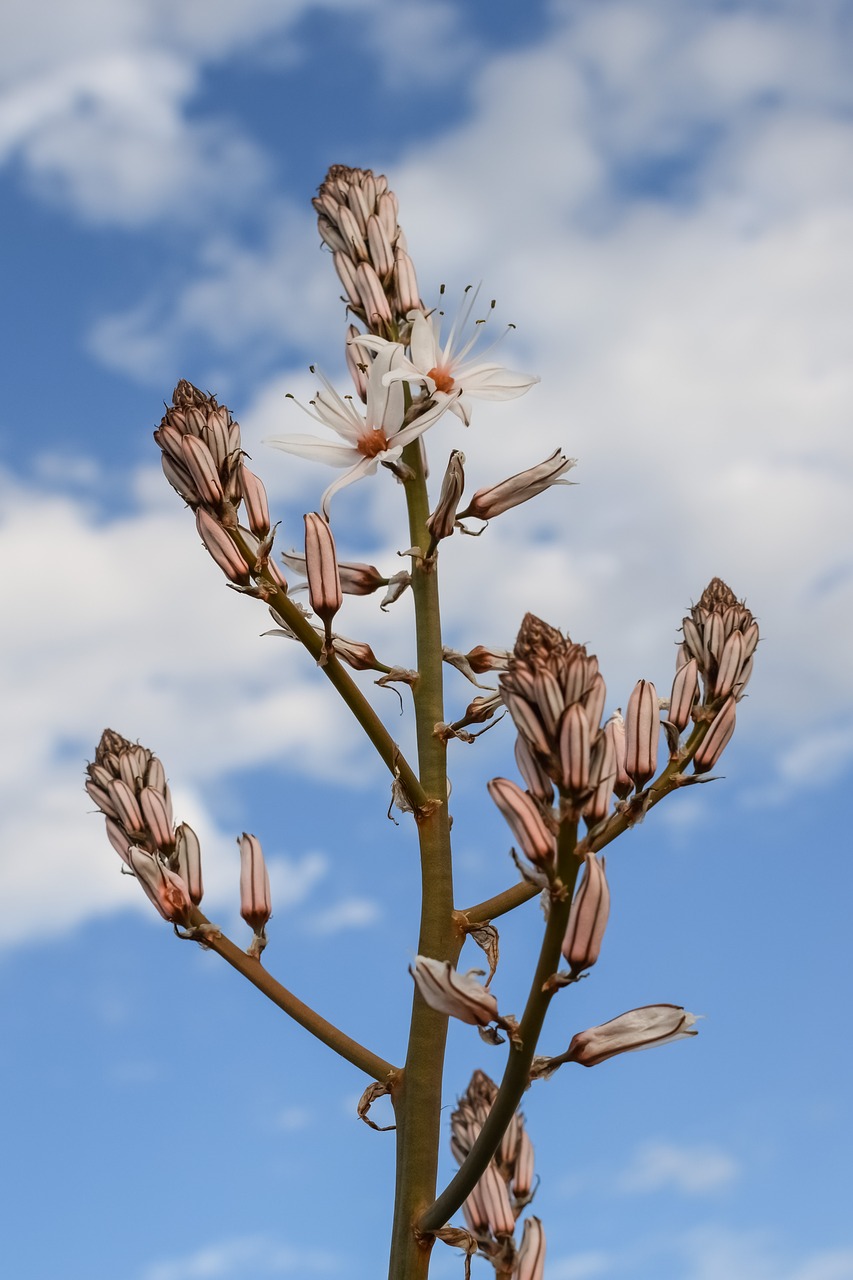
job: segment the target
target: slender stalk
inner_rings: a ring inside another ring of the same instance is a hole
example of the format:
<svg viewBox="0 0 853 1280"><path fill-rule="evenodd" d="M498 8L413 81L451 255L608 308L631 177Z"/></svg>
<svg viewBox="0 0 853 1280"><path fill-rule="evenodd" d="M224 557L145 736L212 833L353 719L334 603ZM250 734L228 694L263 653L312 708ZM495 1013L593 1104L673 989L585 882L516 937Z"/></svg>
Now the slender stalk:
<svg viewBox="0 0 853 1280"><path fill-rule="evenodd" d="M376 712L337 657L330 655L321 669L349 708L393 776L401 783L416 814L426 802L427 797L418 778ZM256 574L256 579L263 587L265 600L285 621L294 634L316 661L323 652L323 638L316 633L308 620L283 589L277 586L271 578L262 574ZM229 529L228 533L248 563L252 564L252 554L237 530Z"/></svg>
<svg viewBox="0 0 853 1280"><path fill-rule="evenodd" d="M456 961L465 936L454 927L451 850L447 800L446 743L433 732L436 724L443 722L442 645L436 565L415 556L411 573L416 617L417 655L419 678L413 692L415 711L420 781L431 803L418 819L422 891L422 904L418 951L426 956ZM397 1121L397 1179L388 1280L423 1280L427 1277L432 1239L418 1236L414 1224L435 1196L440 1129L441 1093L448 1018L429 1007L415 990L405 1069L391 1093ZM419 442L406 448L402 459L414 474L406 486L411 545L425 550L430 543L426 524L429 508Z"/></svg>
<svg viewBox="0 0 853 1280"><path fill-rule="evenodd" d="M269 974L257 959L244 952L215 926L196 908L193 912L191 924L194 929L203 928L202 942L205 946L214 951L281 1009L319 1040L372 1078L382 1083L393 1082L399 1072L397 1068L344 1033L303 1002Z"/></svg>
<svg viewBox="0 0 853 1280"><path fill-rule="evenodd" d="M514 1043L510 1048L503 1078L497 1095L480 1133L459 1171L419 1221L419 1229L425 1233L439 1229L456 1213L481 1177L496 1151L528 1085L530 1068L546 1013L554 994L553 990L543 990L544 983L558 970L561 947L566 930L574 887L581 864L576 855L577 823L563 822L558 841L558 875L565 888L565 895L552 902L538 961L525 1008L518 1030L519 1043Z"/></svg>

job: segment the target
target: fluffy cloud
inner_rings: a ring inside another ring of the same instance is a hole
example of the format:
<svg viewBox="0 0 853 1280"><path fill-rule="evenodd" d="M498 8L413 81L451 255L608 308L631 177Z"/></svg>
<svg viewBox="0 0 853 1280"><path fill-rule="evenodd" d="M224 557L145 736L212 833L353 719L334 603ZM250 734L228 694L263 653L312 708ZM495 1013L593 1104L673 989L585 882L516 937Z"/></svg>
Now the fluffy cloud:
<svg viewBox="0 0 853 1280"><path fill-rule="evenodd" d="M154 1263L141 1273L140 1280L234 1280L250 1272L258 1276L276 1276L296 1274L325 1275L341 1274L341 1260L331 1253L308 1248L303 1250L261 1237L242 1237L211 1244L181 1258Z"/></svg>
<svg viewBox="0 0 853 1280"><path fill-rule="evenodd" d="M635 1155L632 1161L619 1178L617 1184L622 1190L632 1193L642 1193L673 1189L687 1195L699 1195L715 1191L730 1184L738 1175L738 1166L733 1158L719 1149L709 1146L692 1147L657 1141L645 1144Z"/></svg>

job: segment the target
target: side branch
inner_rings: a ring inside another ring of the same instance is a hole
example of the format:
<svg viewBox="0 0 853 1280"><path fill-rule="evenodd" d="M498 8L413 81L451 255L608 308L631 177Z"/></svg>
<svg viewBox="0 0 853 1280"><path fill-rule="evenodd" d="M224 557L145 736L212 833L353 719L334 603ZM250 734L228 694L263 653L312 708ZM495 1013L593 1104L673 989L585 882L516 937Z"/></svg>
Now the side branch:
<svg viewBox="0 0 853 1280"><path fill-rule="evenodd" d="M398 1074L397 1068L344 1033L303 1002L268 973L257 959L250 956L227 937L196 908L191 917L191 930L198 930L197 940L220 956L284 1012L323 1043L372 1078L383 1083L394 1079Z"/></svg>

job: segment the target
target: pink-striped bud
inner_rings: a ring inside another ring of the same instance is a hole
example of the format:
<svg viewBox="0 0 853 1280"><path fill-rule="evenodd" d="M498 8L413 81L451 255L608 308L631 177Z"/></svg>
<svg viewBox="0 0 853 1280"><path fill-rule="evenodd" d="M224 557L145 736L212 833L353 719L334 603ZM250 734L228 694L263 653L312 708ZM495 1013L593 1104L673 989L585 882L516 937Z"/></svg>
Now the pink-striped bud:
<svg viewBox="0 0 853 1280"><path fill-rule="evenodd" d="M532 1216L525 1220L523 1229L521 1245L518 1250L515 1270L513 1272L512 1280L544 1280L546 1245L544 1229L539 1218Z"/></svg>
<svg viewBox="0 0 853 1280"><path fill-rule="evenodd" d="M181 877L164 866L156 856L137 846L132 846L128 852L127 863L136 876L142 888L163 918L173 923L187 925L190 919L192 905L187 886Z"/></svg>
<svg viewBox="0 0 853 1280"><path fill-rule="evenodd" d="M533 864L548 872L555 868L556 849L554 836L548 829L535 802L513 782L504 778L495 778L487 784L489 792L508 824L525 857Z"/></svg>
<svg viewBox="0 0 853 1280"><path fill-rule="evenodd" d="M129 833L141 833L144 829L144 821L141 809L135 795L124 779L115 777L108 786L108 793L114 807L116 818Z"/></svg>
<svg viewBox="0 0 853 1280"><path fill-rule="evenodd" d="M421 309L417 280L414 265L410 257L402 248L398 247L395 252L394 277L394 290L399 311L402 315L406 315L412 310L417 310Z"/></svg>
<svg viewBox="0 0 853 1280"><path fill-rule="evenodd" d="M241 862L240 885L241 905L240 914L253 931L256 936L263 936L265 927L272 915L269 877L260 841L253 835L243 833L237 842L239 846Z"/></svg>
<svg viewBox="0 0 853 1280"><path fill-rule="evenodd" d="M655 687L650 681L640 680L631 694L628 705L626 719L625 771L632 778L638 792L642 790L645 785L656 773L658 742L660 734L660 725L658 701Z"/></svg>
<svg viewBox="0 0 853 1280"><path fill-rule="evenodd" d="M687 727L692 710L699 693L698 664L694 657L680 665L673 682L668 719L680 733Z"/></svg>
<svg viewBox="0 0 853 1280"><path fill-rule="evenodd" d="M544 461L495 485L475 492L467 508L459 514L459 518L474 518L486 521L537 496L551 486L572 483L560 478L567 471L576 465L576 460L568 458L558 449Z"/></svg>
<svg viewBox="0 0 853 1280"><path fill-rule="evenodd" d="M355 264L347 252L334 252L332 256L334 266L351 306L356 310L361 310L361 299L358 287Z"/></svg>
<svg viewBox="0 0 853 1280"><path fill-rule="evenodd" d="M621 713L617 710L606 722L603 732L613 743L616 770L611 789L618 798L623 799L628 796L633 787L633 783L625 768L626 736L625 723Z"/></svg>
<svg viewBox="0 0 853 1280"><path fill-rule="evenodd" d="M437 506L425 523L434 544L452 535L455 527L457 509L463 492L465 480L464 475L465 454L458 450L453 450L450 455L443 481Z"/></svg>
<svg viewBox="0 0 853 1280"><path fill-rule="evenodd" d="M705 773L714 767L734 733L736 722L736 697L731 693L713 720L694 757L694 769L697 774Z"/></svg>
<svg viewBox="0 0 853 1280"><path fill-rule="evenodd" d="M305 514L305 557L311 606L324 623L328 632L332 620L342 605L342 592L336 557L334 537L327 521L317 513Z"/></svg>
<svg viewBox="0 0 853 1280"><path fill-rule="evenodd" d="M162 793L150 787L143 787L139 794L139 805L147 827L151 834L158 849L168 852L173 848L175 838L172 830L171 817L166 805L165 797Z"/></svg>
<svg viewBox="0 0 853 1280"><path fill-rule="evenodd" d="M527 789L535 799L549 807L553 804L554 791L552 781L529 746L526 739L519 734L516 739L515 750L515 759L522 777L526 783Z"/></svg>
<svg viewBox="0 0 853 1280"><path fill-rule="evenodd" d="M224 496L224 492L215 459L207 445L195 435L184 435L181 441L181 447L184 463L194 482L198 493L202 501L212 506L218 506Z"/></svg>
<svg viewBox="0 0 853 1280"><path fill-rule="evenodd" d="M466 1220L472 1233L478 1236L484 1236L490 1233L495 1236L512 1234L515 1226L515 1219L510 1202L507 1184L501 1177L494 1165L490 1162L465 1204L464 1209Z"/></svg>
<svg viewBox="0 0 853 1280"><path fill-rule="evenodd" d="M692 1027L697 1018L682 1007L663 1003L631 1010L605 1023L574 1035L565 1059L587 1067L596 1065L618 1054L641 1050L698 1034Z"/></svg>
<svg viewBox="0 0 853 1280"><path fill-rule="evenodd" d="M589 788L590 762L590 737L589 726L584 709L579 703L574 703L566 709L562 720L559 738L560 781L563 791L576 798L584 797Z"/></svg>
<svg viewBox="0 0 853 1280"><path fill-rule="evenodd" d="M496 998L479 983L471 973L461 975L449 962L418 955L410 968L410 972L422 997L431 1008L469 1024L484 1027L499 1017Z"/></svg>
<svg viewBox="0 0 853 1280"><path fill-rule="evenodd" d="M360 262L356 269L356 281L366 321L374 329L392 321L392 313L380 280L372 266L366 262Z"/></svg>
<svg viewBox="0 0 853 1280"><path fill-rule="evenodd" d="M200 843L196 834L188 824L182 822L175 831L175 855L177 872L186 885L191 900L196 906L201 902L203 895L203 887Z"/></svg>
<svg viewBox="0 0 853 1280"><path fill-rule="evenodd" d="M240 470L240 485L243 499L246 509L248 525L252 532L262 540L266 538L270 531L270 516L266 490L261 480L243 464Z"/></svg>
<svg viewBox="0 0 853 1280"><path fill-rule="evenodd" d="M605 859L598 860L594 854L586 854L584 876L572 903L567 929L562 946L562 954L569 964L572 975L576 975L595 964L598 958L609 915L610 897L605 871Z"/></svg>
<svg viewBox="0 0 853 1280"><path fill-rule="evenodd" d="M249 566L227 532L222 527L204 508L200 507L196 513L197 529L205 548L229 580L239 585L248 585L250 576Z"/></svg>
<svg viewBox="0 0 853 1280"><path fill-rule="evenodd" d="M612 732L608 733L605 725L605 730L600 734L591 752L590 775L589 779L591 794L583 809L583 816L590 827L608 816L617 772L614 737Z"/></svg>

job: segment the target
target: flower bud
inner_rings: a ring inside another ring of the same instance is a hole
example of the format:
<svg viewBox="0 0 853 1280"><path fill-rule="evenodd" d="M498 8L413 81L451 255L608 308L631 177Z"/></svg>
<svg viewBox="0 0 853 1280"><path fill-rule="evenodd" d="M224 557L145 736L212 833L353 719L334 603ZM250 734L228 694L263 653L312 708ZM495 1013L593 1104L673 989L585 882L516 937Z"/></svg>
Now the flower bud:
<svg viewBox="0 0 853 1280"><path fill-rule="evenodd" d="M262 936L266 925L271 916L270 882L260 841L253 835L243 833L237 842L240 849L241 864L240 883L241 905L240 914L253 931L256 936Z"/></svg>
<svg viewBox="0 0 853 1280"><path fill-rule="evenodd" d="M410 968L410 972L421 995L428 1005L439 1012L455 1017L468 1024L485 1027L499 1016L496 998L469 974L460 974L449 962L418 955Z"/></svg>
<svg viewBox="0 0 853 1280"><path fill-rule="evenodd" d="M689 1036L696 1036L697 1032L691 1029L697 1018L682 1007L662 1003L631 1010L605 1023L575 1035L570 1044L566 1059L587 1067L596 1065L618 1054L641 1050Z"/></svg>
<svg viewBox="0 0 853 1280"><path fill-rule="evenodd" d="M188 824L181 823L175 833L175 854L178 873L186 885L192 902L197 905L201 902L203 895L200 843L196 834Z"/></svg>
<svg viewBox="0 0 853 1280"><path fill-rule="evenodd" d="M452 535L455 525L457 508L464 489L464 470L465 454L458 450L453 450L450 455L436 508L425 523L434 544Z"/></svg>
<svg viewBox="0 0 853 1280"><path fill-rule="evenodd" d="M536 803L512 781L504 778L495 778L487 784L489 792L508 824L525 857L534 865L546 871L553 870L555 866L556 850L554 837L545 824Z"/></svg>
<svg viewBox="0 0 853 1280"><path fill-rule="evenodd" d="M188 925L192 909L192 904L187 887L181 877L164 866L158 858L139 846L129 848L127 862L146 894L164 919L177 924Z"/></svg>
<svg viewBox="0 0 853 1280"><path fill-rule="evenodd" d="M525 1220L523 1230L521 1244L518 1249L516 1265L511 1280L544 1280L544 1269L546 1246L544 1229L539 1218L532 1216Z"/></svg>
<svg viewBox="0 0 853 1280"><path fill-rule="evenodd" d="M731 693L712 722L694 757L694 769L697 774L705 773L714 767L734 733L736 718L736 697Z"/></svg>
<svg viewBox="0 0 853 1280"><path fill-rule="evenodd" d="M607 720L603 731L606 737L610 737L613 743L616 772L613 779L612 790L618 798L623 799L628 796L633 787L632 781L625 769L626 733L624 719L618 710Z"/></svg>
<svg viewBox="0 0 853 1280"><path fill-rule="evenodd" d="M181 441L183 461L193 480L201 500L211 506L217 507L225 496L215 460L207 445L195 435L185 435Z"/></svg>
<svg viewBox="0 0 853 1280"><path fill-rule="evenodd" d="M645 785L655 774L657 763L657 754L660 725L658 701L654 685L650 681L640 680L631 694L627 708L626 729L625 771L632 778L638 792L642 790Z"/></svg>
<svg viewBox="0 0 853 1280"><path fill-rule="evenodd" d="M610 895L605 873L605 859L598 860L594 854L586 854L584 876L572 903L566 932L562 947L562 954L569 964L571 972L574 976L595 964L598 958L609 915Z"/></svg>
<svg viewBox="0 0 853 1280"><path fill-rule="evenodd" d="M261 480L243 464L240 469L240 484L243 501L246 507L247 519L250 530L261 540L265 539L270 531L270 517L266 490Z"/></svg>
<svg viewBox="0 0 853 1280"><path fill-rule="evenodd" d="M560 782L564 792L577 798L584 796L589 786L590 758L590 739L589 726L584 709L579 703L574 703L566 709L562 720L559 739L559 754L561 774Z"/></svg>
<svg viewBox="0 0 853 1280"><path fill-rule="evenodd" d="M515 754L516 763L529 791L534 798L549 807L552 806L554 793L552 781L539 762L523 736L518 735L516 739Z"/></svg>
<svg viewBox="0 0 853 1280"><path fill-rule="evenodd" d="M504 512L533 498L552 485L572 483L558 477L576 465L576 460L567 458L558 449L543 462L512 476L496 485L476 491L467 508L459 514L459 518L474 518L487 521Z"/></svg>
<svg viewBox="0 0 853 1280"><path fill-rule="evenodd" d="M673 681L668 719L680 733L687 727L694 704L698 696L698 665L695 658L691 658L680 666Z"/></svg>
<svg viewBox="0 0 853 1280"><path fill-rule="evenodd" d="M342 604L342 592L336 557L334 538L328 522L318 513L305 514L305 557L311 606L324 623L328 632L332 620Z"/></svg>
<svg viewBox="0 0 853 1280"><path fill-rule="evenodd" d="M229 580L239 585L248 585L250 576L249 566L227 532L222 527L202 506L196 512L197 530L207 551Z"/></svg>

